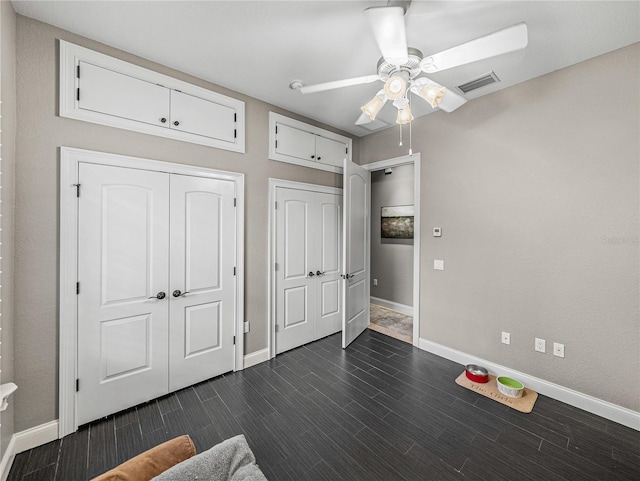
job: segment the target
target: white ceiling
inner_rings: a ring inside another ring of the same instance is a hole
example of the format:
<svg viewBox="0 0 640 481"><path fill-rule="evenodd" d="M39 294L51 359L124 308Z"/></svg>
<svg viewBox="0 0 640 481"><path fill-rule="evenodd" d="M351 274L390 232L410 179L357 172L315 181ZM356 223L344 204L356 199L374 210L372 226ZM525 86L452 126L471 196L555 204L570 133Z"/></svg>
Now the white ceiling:
<svg viewBox="0 0 640 481"><path fill-rule="evenodd" d="M366 7L387 5L385 1L40 1L12 0L18 13L65 29L334 126L357 136L367 135L371 131L354 125L362 106L382 85L377 83L306 95L288 88L291 79L301 79L308 85L333 80L374 74L380 54L362 12ZM529 44L527 49L430 75L437 82L451 88L494 70L502 82L469 93L465 98L472 99L640 41L640 1L428 1L414 0L405 16L408 43L428 55L523 21L529 25ZM425 102L412 102L412 109L418 117L433 110ZM391 125L395 120L394 109L388 105L378 117Z"/></svg>

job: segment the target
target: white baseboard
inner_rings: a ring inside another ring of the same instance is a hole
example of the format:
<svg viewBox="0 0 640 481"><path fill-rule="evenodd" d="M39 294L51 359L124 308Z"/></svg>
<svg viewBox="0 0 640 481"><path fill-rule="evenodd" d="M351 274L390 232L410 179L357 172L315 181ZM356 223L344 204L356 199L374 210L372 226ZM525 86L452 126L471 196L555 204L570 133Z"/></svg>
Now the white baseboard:
<svg viewBox="0 0 640 481"><path fill-rule="evenodd" d="M265 347L265 349L254 352L244 356L244 368L248 368L250 367L269 360L269 349Z"/></svg>
<svg viewBox="0 0 640 481"><path fill-rule="evenodd" d="M634 429L640 431L640 413L571 389L509 368L474 356L422 338L419 341L419 348L463 365L470 364L476 364L484 366L493 374L500 373L520 380L527 386L539 393Z"/></svg>
<svg viewBox="0 0 640 481"><path fill-rule="evenodd" d="M58 439L58 435L59 423L57 419L44 424L13 434L7 447L0 463L0 480L5 481L8 475L15 456L20 453Z"/></svg>
<svg viewBox="0 0 640 481"><path fill-rule="evenodd" d="M414 312L413 307L395 302L371 296L370 298L370 302L377 305L398 311L403 313L409 315L413 316Z"/></svg>

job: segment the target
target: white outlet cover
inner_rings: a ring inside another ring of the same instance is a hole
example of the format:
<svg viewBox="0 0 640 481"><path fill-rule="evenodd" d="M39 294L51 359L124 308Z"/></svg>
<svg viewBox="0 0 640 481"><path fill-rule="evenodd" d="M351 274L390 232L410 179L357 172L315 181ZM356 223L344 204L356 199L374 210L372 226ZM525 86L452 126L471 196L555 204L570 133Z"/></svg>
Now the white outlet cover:
<svg viewBox="0 0 640 481"><path fill-rule="evenodd" d="M564 344L556 343L554 341L553 350L554 356L560 357L563 358L565 357L564 348Z"/></svg>
<svg viewBox="0 0 640 481"><path fill-rule="evenodd" d="M502 336L501 337L502 343L506 344L510 344L510 333L504 332L502 332Z"/></svg>
<svg viewBox="0 0 640 481"><path fill-rule="evenodd" d="M543 353L547 352L546 351L546 341L543 339L535 338L535 342L534 347L535 351Z"/></svg>
<svg viewBox="0 0 640 481"><path fill-rule="evenodd" d="M434 260L434 269L437 270L444 270L444 260Z"/></svg>

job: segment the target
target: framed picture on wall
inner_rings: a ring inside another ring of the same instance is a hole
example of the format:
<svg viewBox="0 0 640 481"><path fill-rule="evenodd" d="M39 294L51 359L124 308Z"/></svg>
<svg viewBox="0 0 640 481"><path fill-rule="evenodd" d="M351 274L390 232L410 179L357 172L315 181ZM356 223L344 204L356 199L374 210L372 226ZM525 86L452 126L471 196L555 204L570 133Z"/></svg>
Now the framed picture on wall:
<svg viewBox="0 0 640 481"><path fill-rule="evenodd" d="M381 238L406 239L414 239L414 205L405 205L403 206L389 206L381 208Z"/></svg>

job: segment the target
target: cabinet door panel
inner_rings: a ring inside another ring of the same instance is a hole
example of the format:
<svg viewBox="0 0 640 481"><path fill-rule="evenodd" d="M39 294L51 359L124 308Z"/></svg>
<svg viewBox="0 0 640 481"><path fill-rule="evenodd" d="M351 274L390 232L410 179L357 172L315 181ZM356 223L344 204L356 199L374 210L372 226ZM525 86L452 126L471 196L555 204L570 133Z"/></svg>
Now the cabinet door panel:
<svg viewBox="0 0 640 481"><path fill-rule="evenodd" d="M338 167L342 167L343 161L347 156L346 147L348 147L342 142L341 142L320 136L316 136L316 149L317 161L323 163L333 165Z"/></svg>
<svg viewBox="0 0 640 481"><path fill-rule="evenodd" d="M172 129L230 142L235 142L235 109L177 91L171 91L171 125Z"/></svg>
<svg viewBox="0 0 640 481"><path fill-rule="evenodd" d="M276 145L276 152L280 154L310 161L315 161L315 135L304 131L281 124L277 124Z"/></svg>
<svg viewBox="0 0 640 481"><path fill-rule="evenodd" d="M80 74L79 85L80 89L79 108L155 125L165 125L161 122L162 118L169 119L169 89L141 80L84 62L80 62Z"/></svg>

